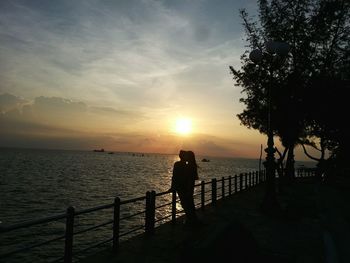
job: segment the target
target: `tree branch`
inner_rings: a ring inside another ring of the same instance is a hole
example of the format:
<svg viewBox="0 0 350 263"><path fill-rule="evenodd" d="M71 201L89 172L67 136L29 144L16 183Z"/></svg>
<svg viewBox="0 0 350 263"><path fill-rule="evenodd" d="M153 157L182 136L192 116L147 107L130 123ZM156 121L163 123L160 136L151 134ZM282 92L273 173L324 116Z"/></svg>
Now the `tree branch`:
<svg viewBox="0 0 350 263"><path fill-rule="evenodd" d="M302 145L305 155L311 159L316 161L320 161L320 159L314 157L309 154L306 149L304 144L302 142L301 146Z"/></svg>

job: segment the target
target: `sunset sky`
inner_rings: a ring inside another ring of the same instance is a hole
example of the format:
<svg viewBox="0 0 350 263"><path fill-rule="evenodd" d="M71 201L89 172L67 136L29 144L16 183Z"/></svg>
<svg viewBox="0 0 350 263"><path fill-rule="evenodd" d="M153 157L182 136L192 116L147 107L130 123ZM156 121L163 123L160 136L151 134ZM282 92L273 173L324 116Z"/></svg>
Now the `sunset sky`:
<svg viewBox="0 0 350 263"><path fill-rule="evenodd" d="M261 144L266 144L266 136L240 125L236 116L245 106L239 102L241 88L235 87L228 66L240 67L240 55L245 51L244 32L239 14L239 8L245 8L254 16L257 1L163 0L108 0L67 1L23 0L1 0L0 7L0 146L93 150L99 148L114 151L176 153L180 148L191 149L201 155L259 158ZM189 131L182 133L176 125L180 118L186 118L190 123Z"/></svg>

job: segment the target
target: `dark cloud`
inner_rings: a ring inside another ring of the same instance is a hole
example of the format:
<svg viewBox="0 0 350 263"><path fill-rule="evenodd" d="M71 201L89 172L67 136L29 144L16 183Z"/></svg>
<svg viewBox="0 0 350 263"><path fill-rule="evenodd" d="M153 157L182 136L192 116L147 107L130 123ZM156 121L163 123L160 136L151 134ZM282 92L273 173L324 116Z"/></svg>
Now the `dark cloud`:
<svg viewBox="0 0 350 263"><path fill-rule="evenodd" d="M0 94L1 110L0 121L1 131L10 134L65 134L65 135L79 131L83 131L87 129L92 130L97 133L104 133L104 128L110 127L109 130L115 128L118 124L121 126L125 125L129 122L133 122L143 118L141 114L125 110L119 110L109 107L88 107L85 103L70 100L58 97L37 97L31 102L10 94Z"/></svg>
<svg viewBox="0 0 350 263"><path fill-rule="evenodd" d="M140 140L140 135L121 133L117 131L113 133L105 133L104 131L88 132L73 126L70 128L65 128L58 125L36 122L30 118L25 118L23 114L18 110L13 110L4 114L0 114L0 147L38 148L51 149L71 149L90 150L98 148L103 148L111 150L116 150L127 151L135 145L135 141ZM136 148L132 148L132 152L136 150Z"/></svg>
<svg viewBox="0 0 350 263"><path fill-rule="evenodd" d="M23 104L29 102L24 99L13 95L8 93L3 93L5 94L0 94L0 112L4 112L12 110L22 106Z"/></svg>

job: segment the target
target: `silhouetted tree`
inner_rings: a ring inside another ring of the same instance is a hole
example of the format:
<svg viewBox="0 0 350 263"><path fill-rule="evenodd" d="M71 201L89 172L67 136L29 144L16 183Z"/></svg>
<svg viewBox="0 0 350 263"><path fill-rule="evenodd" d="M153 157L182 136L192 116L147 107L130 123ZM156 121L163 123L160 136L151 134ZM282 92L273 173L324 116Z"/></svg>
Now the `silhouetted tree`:
<svg viewBox="0 0 350 263"><path fill-rule="evenodd" d="M307 133L308 137L301 141L305 152L311 159L318 161L318 175L324 174L331 175L326 171L331 171L331 174L341 174L345 175L349 160L348 153L350 146L349 136L350 131L348 123L344 118L344 114L348 111L348 104L349 102L347 94L350 88L350 84L349 80L337 80L330 77L326 79L321 79L312 83L308 96L312 98L317 91L317 99L309 100L307 120ZM319 158L308 153L304 145L309 145L320 152ZM329 152L329 159L327 160L326 152Z"/></svg>
<svg viewBox="0 0 350 263"><path fill-rule="evenodd" d="M311 141L315 146L315 141L319 143L321 153L318 165L320 173L324 172L332 166L332 173L344 173L349 161L348 154L350 147L350 143L348 135L350 131L346 122L342 117L347 110L347 106L348 100L347 93L350 87L349 79L350 75L350 1L319 1L318 6L318 12L310 22L314 29L313 38L316 56L313 60L313 73L310 78L309 88L306 95L308 103L306 106L308 114L306 118L308 131L307 135L316 139ZM330 152L330 157L329 161L325 161L324 154L325 149ZM338 171L333 170L337 168Z"/></svg>
<svg viewBox="0 0 350 263"><path fill-rule="evenodd" d="M267 133L267 114L268 110L267 99L268 88L271 87L271 123L274 134L278 135L284 147L288 148L286 167L286 172L289 177L294 175L294 148L298 143L307 141L314 145L316 141L322 140L322 146L331 151L339 149L340 139L334 137L335 130L340 137L345 141L344 137L339 135L344 130L340 124L334 123L334 116L341 114L340 108L335 106L336 98L343 95L341 90L324 84L324 80L335 85L339 85L338 81L348 77L350 68L349 59L350 50L349 46L350 40L350 2L345 0L341 1L317 0L259 0L259 21L252 21L244 9L240 11L245 30L248 50L241 56L242 67L239 71L230 66L236 85L242 86L245 97L239 100L247 106L242 113L237 115L243 125L258 130L262 133ZM269 40L287 42L291 47L288 56L284 59L272 59L270 55L264 53L261 62L258 66L250 61L248 55L250 51L257 48L263 50L264 43ZM332 96L335 100L331 102L327 94L332 91L336 93ZM332 107L329 113L323 113L328 104ZM318 89L321 82L323 87Z"/></svg>

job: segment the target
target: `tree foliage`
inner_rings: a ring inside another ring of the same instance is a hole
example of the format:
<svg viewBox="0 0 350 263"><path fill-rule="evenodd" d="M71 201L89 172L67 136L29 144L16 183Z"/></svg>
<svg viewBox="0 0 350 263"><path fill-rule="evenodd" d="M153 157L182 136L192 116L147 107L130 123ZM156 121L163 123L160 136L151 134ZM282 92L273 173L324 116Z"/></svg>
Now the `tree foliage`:
<svg viewBox="0 0 350 263"><path fill-rule="evenodd" d="M328 0L259 0L259 18L257 22L250 18L245 10L240 10L246 35L247 50L241 57L242 67L238 70L231 66L230 69L237 86L242 87L242 92L245 96L239 100L246 106L242 113L237 115L243 125L258 130L262 133L267 133L268 115L268 91L271 90L271 126L275 135L279 136L282 144L292 152L296 144L303 143L315 146L317 141L321 142L321 146L335 154L345 142L344 133L346 129L345 124L334 121L344 113L344 106L338 102L344 102L346 88L350 84L346 81L350 75L350 2L345 0L332 1ZM290 45L290 53L284 58L266 53L264 43L270 40L285 42ZM250 61L249 54L252 49L259 49L263 51L263 58L259 64L255 64Z"/></svg>

